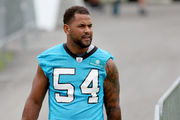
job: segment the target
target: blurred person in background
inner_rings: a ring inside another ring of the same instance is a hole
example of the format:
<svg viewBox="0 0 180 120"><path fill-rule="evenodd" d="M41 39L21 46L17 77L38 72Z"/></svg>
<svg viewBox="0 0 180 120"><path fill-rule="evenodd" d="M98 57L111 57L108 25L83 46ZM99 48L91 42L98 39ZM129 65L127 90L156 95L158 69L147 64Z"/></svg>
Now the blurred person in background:
<svg viewBox="0 0 180 120"><path fill-rule="evenodd" d="M97 9L101 10L103 7L100 1L98 0L84 0L86 4L87 3L90 7L94 8L98 8Z"/></svg>
<svg viewBox="0 0 180 120"><path fill-rule="evenodd" d="M120 13L120 9L119 11L120 7L121 0L115 0L113 3L113 14L115 15L119 15Z"/></svg>
<svg viewBox="0 0 180 120"><path fill-rule="evenodd" d="M139 8L138 13L141 15L146 15L147 14L146 7L146 0L137 0ZM112 1L113 5L113 14L115 15L119 15L120 14L120 10L121 0L110 0L108 1ZM104 0L100 0L102 1Z"/></svg>
<svg viewBox="0 0 180 120"><path fill-rule="evenodd" d="M104 4L109 3L107 4L112 4L112 14L117 16L118 15L120 14L120 10L121 0L85 0L85 2L87 2L90 6L94 8L98 8L102 9ZM146 0L137 0L138 4L139 7L138 12L140 15L145 15L147 14L146 7Z"/></svg>
<svg viewBox="0 0 180 120"><path fill-rule="evenodd" d="M92 24L89 11L85 8L80 6L73 6L65 11L64 18L64 24L63 29L66 34L67 38L67 42L60 44L45 51L39 55L37 59L39 63L35 77L33 81L32 89L28 98L25 105L22 117L22 120L37 120L39 115L40 110L47 90L49 91L49 120L104 120L103 109L103 103L105 106L108 120L121 120L121 112L119 102L119 91L120 91L118 71L115 64L113 60L113 56L108 52L97 47L91 44L92 40L93 33L92 28Z"/></svg>
<svg viewBox="0 0 180 120"><path fill-rule="evenodd" d="M115 15L119 15L119 9L121 0L85 0L85 2L87 2L91 7L96 8L100 8L98 9L102 10L104 6L104 4L109 3L107 4L112 4L112 14Z"/></svg>
<svg viewBox="0 0 180 120"><path fill-rule="evenodd" d="M146 0L138 0L139 10L139 14L142 15L146 15L147 14L146 7Z"/></svg>

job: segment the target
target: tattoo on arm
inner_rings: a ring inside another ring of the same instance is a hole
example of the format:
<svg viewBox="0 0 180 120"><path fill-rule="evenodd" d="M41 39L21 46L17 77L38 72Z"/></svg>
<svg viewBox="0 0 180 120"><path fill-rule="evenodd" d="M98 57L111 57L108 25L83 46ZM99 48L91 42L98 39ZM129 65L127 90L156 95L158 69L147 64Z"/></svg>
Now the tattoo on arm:
<svg viewBox="0 0 180 120"><path fill-rule="evenodd" d="M113 59L109 59L106 65L106 70L107 76L104 82L104 102L106 110L108 120L121 120L121 112L119 104L119 92L120 94L119 78L118 71L113 61L111 60Z"/></svg>

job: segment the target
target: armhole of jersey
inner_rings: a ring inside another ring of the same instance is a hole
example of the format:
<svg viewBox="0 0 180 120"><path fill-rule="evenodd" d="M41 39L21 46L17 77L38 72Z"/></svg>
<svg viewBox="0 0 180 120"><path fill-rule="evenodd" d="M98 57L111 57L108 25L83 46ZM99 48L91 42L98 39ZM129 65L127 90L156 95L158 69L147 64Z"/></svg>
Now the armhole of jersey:
<svg viewBox="0 0 180 120"><path fill-rule="evenodd" d="M111 58L114 62L114 57L112 55L110 56L109 57L105 63L107 64L107 63ZM105 66L106 66L106 65L105 64Z"/></svg>
<svg viewBox="0 0 180 120"><path fill-rule="evenodd" d="M38 55L37 57L38 65L40 66L43 71L44 75L48 78L47 74L46 73L42 63L39 62L41 61Z"/></svg>
<svg viewBox="0 0 180 120"><path fill-rule="evenodd" d="M43 71L43 72L46 77L47 78L48 78L46 73L45 72L45 71L41 64L39 62L38 64L41 68Z"/></svg>
<svg viewBox="0 0 180 120"><path fill-rule="evenodd" d="M105 70L106 77L105 78L107 77L106 66L107 63L111 58L114 62L114 57L112 55L110 56L109 57L105 63L106 63L105 66L104 70Z"/></svg>

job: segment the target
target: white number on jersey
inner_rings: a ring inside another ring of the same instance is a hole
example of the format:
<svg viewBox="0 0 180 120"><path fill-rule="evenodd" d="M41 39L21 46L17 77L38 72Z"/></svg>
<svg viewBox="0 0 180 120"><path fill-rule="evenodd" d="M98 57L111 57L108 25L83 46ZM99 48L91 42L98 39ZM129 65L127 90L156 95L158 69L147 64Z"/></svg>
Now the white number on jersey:
<svg viewBox="0 0 180 120"><path fill-rule="evenodd" d="M59 76L62 75L74 75L75 73L75 69L73 68L55 68L54 71L53 76L54 74L53 78L54 76L53 80L54 79L53 83L54 85L54 89L59 90L67 90L67 95L69 96L62 96L58 93L55 93L55 98L57 102L64 103L69 103L73 101L74 99L74 86L71 84L60 84L59 81Z"/></svg>
<svg viewBox="0 0 180 120"><path fill-rule="evenodd" d="M53 80L54 89L59 90L66 90L67 92L67 96L62 96L58 93L55 93L55 98L57 102L62 103L69 103L73 101L74 99L74 86L72 84L68 83L65 84L59 83L60 79L59 78L60 75L75 75L75 69L73 68L55 68L54 71L53 76L54 74L53 78L54 82ZM99 88L98 83L99 83L99 79L98 77L99 73L97 69L92 69L87 76L83 82L80 87L81 89L82 94L91 94L91 95L88 100L88 103L98 103L99 98L97 94L99 92Z"/></svg>
<svg viewBox="0 0 180 120"><path fill-rule="evenodd" d="M98 103L98 98L97 93L99 92L98 81L99 83L98 76L98 70L96 69L92 69L84 81L80 87L81 87L81 92L84 94L91 94L91 97L89 97L88 103ZM92 85L92 87L89 86Z"/></svg>

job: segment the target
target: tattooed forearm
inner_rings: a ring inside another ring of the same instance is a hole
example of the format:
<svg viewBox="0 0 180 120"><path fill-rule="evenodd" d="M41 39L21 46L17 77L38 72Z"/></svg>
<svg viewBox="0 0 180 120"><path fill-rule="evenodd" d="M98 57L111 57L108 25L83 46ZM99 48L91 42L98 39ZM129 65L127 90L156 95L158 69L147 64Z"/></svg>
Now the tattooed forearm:
<svg viewBox="0 0 180 120"><path fill-rule="evenodd" d="M104 102L105 106L108 119L109 120L121 120L121 113L119 103L119 93L120 89L119 84L119 78L118 71L113 61L111 59L107 62L106 66L106 70L107 76L104 82Z"/></svg>

